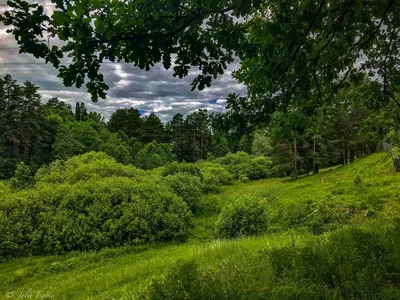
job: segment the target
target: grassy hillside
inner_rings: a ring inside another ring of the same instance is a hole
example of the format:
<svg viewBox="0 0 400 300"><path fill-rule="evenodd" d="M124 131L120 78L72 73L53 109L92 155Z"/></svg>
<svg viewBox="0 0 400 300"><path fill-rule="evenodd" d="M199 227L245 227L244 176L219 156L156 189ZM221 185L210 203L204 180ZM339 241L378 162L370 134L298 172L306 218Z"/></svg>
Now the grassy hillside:
<svg viewBox="0 0 400 300"><path fill-rule="evenodd" d="M204 214L196 218L195 226L187 243L106 249L96 253L71 253L61 256L33 257L7 260L0 264L0 298L16 299L20 293L54 295L54 299L129 299L133 298L172 299L338 299L346 298L383 299L400 299L400 229L398 216L400 211L400 175L394 172L389 155L379 153L359 160L353 164L316 175L303 177L294 182L288 179L267 179L223 188L220 194L206 196L204 200L208 208ZM225 241L215 240L214 226L223 205L240 196L255 194L264 198L268 207L269 225L267 234L261 237L247 238ZM326 176L324 184L319 179Z"/></svg>

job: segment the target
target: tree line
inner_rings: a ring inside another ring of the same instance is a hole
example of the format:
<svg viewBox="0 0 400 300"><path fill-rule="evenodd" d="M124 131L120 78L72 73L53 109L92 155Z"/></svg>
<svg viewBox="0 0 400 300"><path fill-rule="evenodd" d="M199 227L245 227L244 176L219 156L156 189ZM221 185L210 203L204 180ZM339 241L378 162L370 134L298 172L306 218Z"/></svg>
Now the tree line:
<svg viewBox="0 0 400 300"><path fill-rule="evenodd" d="M164 124L154 112L143 117L137 108L122 108L115 111L107 122L100 114L88 110L83 102L77 102L74 111L70 105L56 98L49 99L46 103L42 103L38 88L28 81L20 85L9 74L0 79L0 175L3 180L13 176L20 161L29 166L31 174L41 167L57 159L64 159L91 151L102 151L124 164L133 164L144 169L156 168L174 160L191 162L222 157L231 152L243 151L253 155L271 157L277 176L295 176L311 172L317 173L319 169L339 164L352 163L356 158L376 151L379 142L385 140L397 143L398 137L396 113L396 106L389 106L379 111L368 105L374 96L374 83L363 77L357 82L349 83L333 101L318 109L311 115L295 107L275 112L270 118L271 122L241 132L237 127L227 126L232 116L228 113L224 114L210 114L205 110L198 110L186 116L179 113L174 115L171 120Z"/></svg>

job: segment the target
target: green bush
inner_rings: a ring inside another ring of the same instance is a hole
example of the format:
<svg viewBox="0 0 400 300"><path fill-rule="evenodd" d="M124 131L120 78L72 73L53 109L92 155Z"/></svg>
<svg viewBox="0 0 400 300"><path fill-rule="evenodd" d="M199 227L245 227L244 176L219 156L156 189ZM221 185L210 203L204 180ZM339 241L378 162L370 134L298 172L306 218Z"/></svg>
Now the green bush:
<svg viewBox="0 0 400 300"><path fill-rule="evenodd" d="M191 213L183 200L169 191L166 186L150 181L143 183L138 183L131 179L122 177L109 177L111 178L93 179L79 182L73 185L59 184L40 185L33 190L10 194L0 195L0 256L22 256L30 254L54 254L63 253L74 250L97 250L104 247L112 247L162 241L183 240L191 227Z"/></svg>
<svg viewBox="0 0 400 300"><path fill-rule="evenodd" d="M201 197L203 193L202 188L202 184L199 177L183 173L178 173L174 175L169 175L165 177L165 181L166 185L170 187L172 191L184 200L190 209L194 214L198 212L200 208L200 203Z"/></svg>
<svg viewBox="0 0 400 300"><path fill-rule="evenodd" d="M258 235L262 234L267 230L268 224L268 215L266 203L263 199L257 196L245 196L235 199L223 207L223 208L216 224L216 232L219 237L224 238L232 238L244 236Z"/></svg>
<svg viewBox="0 0 400 300"><path fill-rule="evenodd" d="M211 192L219 192L221 185L227 185L232 184L234 179L232 174L229 173L224 166L215 163L207 162L202 161L195 164L183 162L179 163L178 162L174 162L166 166L162 174L164 176L172 175L180 173L196 176L201 179L203 186L204 192L208 193Z"/></svg>
<svg viewBox="0 0 400 300"><path fill-rule="evenodd" d="M203 183L205 192L218 192L221 186L226 185L230 185L233 183L234 179L233 175L223 166L219 164L215 163L207 162L203 162L198 164L199 167L203 176Z"/></svg>
<svg viewBox="0 0 400 300"><path fill-rule="evenodd" d="M47 167L42 167L37 173L35 177L37 184L44 184L57 183L62 184L66 183L70 184L74 184L80 181L85 181L94 178L102 178L115 176L133 178L146 174L142 171L132 166L125 166L116 162L114 159L102 152L90 152L82 155L71 158L66 161L58 160L52 163Z"/></svg>
<svg viewBox="0 0 400 300"><path fill-rule="evenodd" d="M145 145L137 154L135 158L135 165L140 168L145 170L149 170L163 166L168 164L172 162L175 158L171 153L171 149L169 144L152 142Z"/></svg>
<svg viewBox="0 0 400 300"><path fill-rule="evenodd" d="M0 181L0 193L4 193L8 191L9 188L8 187L5 182Z"/></svg>
<svg viewBox="0 0 400 300"><path fill-rule="evenodd" d="M270 159L266 157L256 157L252 156L245 152L238 152L234 154L230 153L225 156L221 158L216 159L214 162L218 163L225 166L229 172L233 174L235 179L238 179L246 177L251 180L255 180L270 177L272 168L272 163Z"/></svg>
<svg viewBox="0 0 400 300"><path fill-rule="evenodd" d="M219 214L224 206L225 202L224 198L217 194L208 194L201 199L202 207L202 212L204 216L211 215L215 215ZM213 218L213 223L212 228L215 229L215 221Z"/></svg>
<svg viewBox="0 0 400 300"><path fill-rule="evenodd" d="M239 181L243 183L248 183L250 180L248 177L242 174L241 174L239 178Z"/></svg>
<svg viewBox="0 0 400 300"><path fill-rule="evenodd" d="M32 178L30 168L23 162L21 162L17 164L17 165L14 176L10 180L10 184L13 189L22 189L27 187L31 184Z"/></svg>
<svg viewBox="0 0 400 300"><path fill-rule="evenodd" d="M174 175L178 173L183 173L199 177L202 181L203 177L200 167L192 163L180 162L180 163L175 161L167 165L164 170L162 174L163 176Z"/></svg>

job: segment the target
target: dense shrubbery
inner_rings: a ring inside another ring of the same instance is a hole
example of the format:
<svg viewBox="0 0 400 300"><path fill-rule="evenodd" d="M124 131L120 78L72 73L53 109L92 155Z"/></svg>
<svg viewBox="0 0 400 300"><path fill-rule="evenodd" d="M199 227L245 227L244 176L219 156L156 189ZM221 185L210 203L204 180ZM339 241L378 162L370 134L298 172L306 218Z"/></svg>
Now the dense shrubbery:
<svg viewBox="0 0 400 300"><path fill-rule="evenodd" d="M271 176L271 169L272 163L270 159L266 157L256 157L252 156L245 152L239 152L234 154L231 153L221 158L216 159L214 162L218 163L225 166L229 172L233 174L235 178L243 181L260 179L265 178Z"/></svg>
<svg viewBox="0 0 400 300"><path fill-rule="evenodd" d="M0 193L8 191L8 187L5 183L0 181Z"/></svg>
<svg viewBox="0 0 400 300"><path fill-rule="evenodd" d="M144 172L132 166L127 166L117 163L114 159L103 153L90 152L79 156L74 157L66 161L58 160L50 164L50 166L41 168L37 173L35 177L37 182L47 184L51 183L56 184L64 184L62 183L74 184L80 181L85 181L94 178L100 178L116 176L123 177L134 178L145 174Z"/></svg>
<svg viewBox="0 0 400 300"><path fill-rule="evenodd" d="M167 144L152 142L153 143L146 144L137 154L135 158L135 165L145 170L149 170L160 167L166 165L174 160L174 157L171 152L170 146Z"/></svg>
<svg viewBox="0 0 400 300"><path fill-rule="evenodd" d="M204 162L197 164L173 162L155 172L147 172L131 166L122 165L103 152L90 152L66 160L58 160L39 170L34 178L31 189L18 192L10 192L5 187L0 200L1 221L0 226L1 245L0 254L4 256L47 253L62 253L73 250L86 250L155 241L178 240L185 236L189 228L191 215L207 209L202 206L201 198L204 192L216 192L221 185L227 185L233 182L234 176L223 166L216 163ZM135 158L145 157L143 168L152 168L160 164L152 165L150 152L166 154L161 163L168 162L171 158L168 148L161 144L150 143ZM224 226L229 215L220 220L220 235L225 237L258 233L260 224L251 224L237 223L240 227L228 232ZM25 188L30 180L21 164L21 170L11 183L16 188ZM249 177L256 178L264 175L250 175L257 171L254 165L261 166L254 157L247 156L253 166ZM250 218L250 222L259 222Z"/></svg>
<svg viewBox="0 0 400 300"><path fill-rule="evenodd" d="M205 192L218 192L222 185L229 185L233 183L234 179L233 175L227 171L225 167L219 164L215 163L206 162L202 162L198 164L200 168L201 172L203 176L203 180L204 188Z"/></svg>
<svg viewBox="0 0 400 300"><path fill-rule="evenodd" d="M180 173L196 176L200 179L205 193L214 192L218 192L222 185L228 185L232 184L234 179L232 174L228 172L226 168L220 164L209 162L201 162L196 164L183 162L179 163L177 162L173 162L165 167L163 172L163 176L172 175Z"/></svg>
<svg viewBox="0 0 400 300"><path fill-rule="evenodd" d="M62 253L73 250L96 250L101 248L158 241L180 240L184 238L190 228L191 213L182 199L170 192L167 187L150 182L146 183L138 183L128 178L112 177L113 178L93 179L71 185L56 185L42 186L28 192L22 192L12 195L6 194L1 196L0 205L1 216L0 220L0 255L7 256L34 254L47 254Z"/></svg>
<svg viewBox="0 0 400 300"><path fill-rule="evenodd" d="M0 196L0 256L15 256L31 254L47 254L62 253L73 250L95 250L105 247L112 247L127 244L137 244L146 242L180 240L184 238L190 227L192 215L188 207L195 208L198 202L201 185L191 179L171 175L166 181L170 188L149 176L144 177L145 172L130 166L124 166L115 162L115 160L102 153L91 152L65 161L55 161L50 167L41 169L36 176L36 185L31 189L18 192L3 192ZM176 193L182 195L188 203L187 205Z"/></svg>
<svg viewBox="0 0 400 300"><path fill-rule="evenodd" d="M165 181L166 185L170 187L174 193L175 193L184 200L190 209L193 213L197 213L199 210L201 205L200 202L203 192L202 188L202 184L200 180L197 176L192 175L183 173L178 173L173 175L169 175L165 177Z"/></svg>
<svg viewBox="0 0 400 300"><path fill-rule="evenodd" d="M32 176L31 176L29 167L22 162L21 162L17 165L14 176L10 179L11 188L16 189L22 189L28 187L28 186L31 182Z"/></svg>
<svg viewBox="0 0 400 300"><path fill-rule="evenodd" d="M246 197L240 197L230 202L225 206L224 206L216 224L216 232L219 237L224 238L232 238L244 236L259 235L266 232L268 225L268 213L266 204L264 200L257 196L250 196Z"/></svg>
<svg viewBox="0 0 400 300"><path fill-rule="evenodd" d="M163 172L163 176L174 175L178 173L183 173L199 177L200 179L204 179L201 171L199 167L196 165L192 163L181 162L181 163L175 161L170 164L166 166Z"/></svg>

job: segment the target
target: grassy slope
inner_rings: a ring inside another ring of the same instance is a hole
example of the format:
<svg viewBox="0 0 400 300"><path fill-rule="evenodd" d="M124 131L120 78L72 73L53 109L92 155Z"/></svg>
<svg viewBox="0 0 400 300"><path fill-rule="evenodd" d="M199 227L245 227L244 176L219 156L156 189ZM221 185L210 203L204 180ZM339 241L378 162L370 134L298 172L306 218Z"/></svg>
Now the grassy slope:
<svg viewBox="0 0 400 300"><path fill-rule="evenodd" d="M54 299L103 299L140 297L152 279L167 273L173 263L180 259L192 259L204 267L216 265L221 261L238 255L243 251L256 254L258 250L276 249L294 242L301 244L321 237L314 234L335 230L347 224L361 223L368 219L373 219L380 214L389 214L399 206L400 194L400 174L395 174L392 168L390 158L385 154L379 153L360 160L351 165L333 170L326 178L326 183L322 184L319 179L328 173L300 178L296 183L286 179L268 179L224 188L219 196L207 196L206 201L213 203L217 202L213 211L196 219L196 227L188 243L181 245L157 245L146 247L129 247L117 249L107 249L97 253L73 253L63 256L36 257L10 260L0 264L0 299L5 298L6 292L14 291L16 296L20 291L32 290L54 295ZM258 193L269 200L271 225L268 234L262 237L229 241L215 241L213 235L213 226L217 218L218 212L224 202L241 195ZM358 174L361 179L361 185L353 183Z"/></svg>

